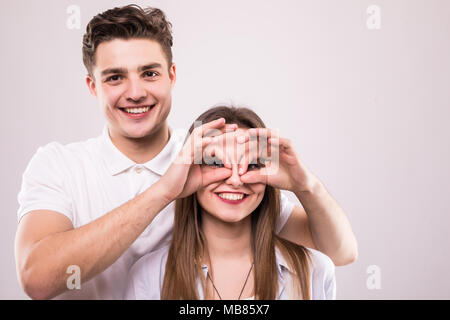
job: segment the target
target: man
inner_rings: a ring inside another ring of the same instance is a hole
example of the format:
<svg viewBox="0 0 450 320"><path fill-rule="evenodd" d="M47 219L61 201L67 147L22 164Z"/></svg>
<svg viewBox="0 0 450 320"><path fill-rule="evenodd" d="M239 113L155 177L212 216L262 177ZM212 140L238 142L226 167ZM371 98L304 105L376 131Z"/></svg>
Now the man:
<svg viewBox="0 0 450 320"><path fill-rule="evenodd" d="M143 255L159 248L169 241L173 223L173 200L191 194L202 185L225 179L231 175L228 169L214 170L216 175L200 179L194 166L176 160L187 156L192 161L191 146L193 135L184 145L185 133L170 131L167 120L171 105L171 92L176 80L176 70L171 51L172 42L171 25L160 10L151 8L144 10L136 6L126 6L107 11L94 17L89 23L83 39L83 60L88 72L86 82L90 91L98 100L107 121L102 136L85 141L64 146L57 143L51 143L39 149L30 162L23 176L22 188L19 194L18 226L15 249L18 278L25 292L33 299L57 298L62 299L122 299L125 290L127 273L133 263ZM282 214L277 232L282 236L319 250L330 256L336 265L343 265L354 261L357 255L356 242L345 214L320 183L303 166L293 174L302 185L292 185L290 189L297 194L305 210L282 199ZM224 133L236 128L219 120L197 127L194 134L200 138L212 129ZM72 290L68 283L72 270L80 270L81 288ZM242 182L247 171L244 163L242 174ZM212 138L205 138L202 143L209 143Z"/></svg>

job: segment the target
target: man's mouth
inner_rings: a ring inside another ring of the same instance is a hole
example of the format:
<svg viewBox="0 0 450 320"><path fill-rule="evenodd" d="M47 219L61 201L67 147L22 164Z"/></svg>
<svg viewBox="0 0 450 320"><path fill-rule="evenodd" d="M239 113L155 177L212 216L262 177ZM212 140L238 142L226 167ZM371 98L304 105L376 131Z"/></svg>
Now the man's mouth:
<svg viewBox="0 0 450 320"><path fill-rule="evenodd" d="M142 114L147 112L155 106L155 104L147 106L132 107L130 107L118 108L125 113L132 114Z"/></svg>
<svg viewBox="0 0 450 320"><path fill-rule="evenodd" d="M123 114L129 118L134 119L142 119L146 117L155 106L157 104L152 104L154 105L140 106L134 106L119 108Z"/></svg>

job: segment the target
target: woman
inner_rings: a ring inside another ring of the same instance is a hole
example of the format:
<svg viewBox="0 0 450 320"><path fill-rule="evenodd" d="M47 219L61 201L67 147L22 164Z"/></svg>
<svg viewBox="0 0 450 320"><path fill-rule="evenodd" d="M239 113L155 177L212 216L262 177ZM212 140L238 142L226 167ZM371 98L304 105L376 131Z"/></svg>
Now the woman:
<svg viewBox="0 0 450 320"><path fill-rule="evenodd" d="M257 149L249 147L250 143L249 134L251 128L265 128L264 123L254 112L246 108L222 107L215 107L202 114L197 120L206 123L223 117L227 123L236 124L238 129L211 140L203 151L211 157L200 165L201 175L208 176L216 170L230 169L230 175L224 180L199 187L196 192L176 201L173 236L171 244L142 257L130 270L128 287L125 298L132 299L335 299L334 265L330 258L316 250L306 248L277 236L275 232L277 220L280 214L280 190L261 182L243 183L239 172L242 162L246 162L249 172L266 169L272 164L261 158L261 144ZM227 143L223 149L223 142L228 140L247 143L246 147L236 151L236 143ZM268 134L267 141L269 146L277 146ZM192 125L190 132L195 129Z"/></svg>

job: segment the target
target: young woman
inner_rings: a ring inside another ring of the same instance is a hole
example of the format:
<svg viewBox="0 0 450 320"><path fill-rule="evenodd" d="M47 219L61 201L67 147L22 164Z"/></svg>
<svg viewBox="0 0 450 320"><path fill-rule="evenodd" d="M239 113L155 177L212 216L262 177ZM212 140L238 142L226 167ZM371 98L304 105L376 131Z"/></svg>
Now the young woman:
<svg viewBox="0 0 450 320"><path fill-rule="evenodd" d="M250 148L241 148L242 152L237 151L236 145L228 142L224 148L210 148L208 153L212 158L200 165L201 175L209 175L216 170L224 170L224 161L230 171L228 178L221 181L201 186L195 193L176 201L173 236L171 244L144 256L136 262L130 271L126 299L327 299L335 299L335 286L334 265L330 258L316 250L306 248L277 236L277 220L280 214L280 190L261 182L243 183L239 172L240 166L237 160L247 161L249 172L264 169L265 165L260 152L253 152L254 159L249 157L252 153ZM197 120L206 123L223 117L228 124L237 124L238 130L223 134L232 141L241 140L251 128L265 128L264 123L254 112L247 108L215 107L202 114ZM222 142L215 138L216 146L223 146ZM192 125L190 132L195 129Z"/></svg>

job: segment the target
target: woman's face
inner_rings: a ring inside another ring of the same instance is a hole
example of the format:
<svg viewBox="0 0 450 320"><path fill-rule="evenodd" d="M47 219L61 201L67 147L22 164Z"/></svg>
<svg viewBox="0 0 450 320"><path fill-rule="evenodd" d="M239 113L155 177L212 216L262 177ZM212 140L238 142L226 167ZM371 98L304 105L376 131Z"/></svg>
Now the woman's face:
<svg viewBox="0 0 450 320"><path fill-rule="evenodd" d="M197 191L197 198L201 206L205 212L224 222L239 222L251 214L258 206L261 202L263 198L265 190L265 184L260 183L248 184L244 184L240 179L238 161L233 161L232 168L232 175L225 180L210 184L202 188ZM202 172L206 173L211 170L215 170L223 166L222 161L224 156L219 157L216 153L215 159L215 163L208 165L206 164L202 165ZM232 143L227 143L224 150L227 155L234 155L235 160L239 160L242 155L236 149L236 144ZM250 164L247 171L259 169L259 165L254 164ZM247 129L239 129L231 135L238 135L244 133Z"/></svg>

